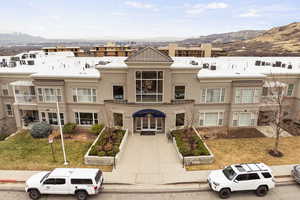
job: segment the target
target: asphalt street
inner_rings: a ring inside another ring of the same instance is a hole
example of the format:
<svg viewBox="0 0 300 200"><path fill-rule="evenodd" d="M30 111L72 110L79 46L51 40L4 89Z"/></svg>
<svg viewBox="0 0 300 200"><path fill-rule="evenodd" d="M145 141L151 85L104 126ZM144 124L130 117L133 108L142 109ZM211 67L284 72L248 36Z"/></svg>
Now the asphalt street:
<svg viewBox="0 0 300 200"><path fill-rule="evenodd" d="M148 194L140 193L104 193L88 198L91 200L194 200L198 199L205 200L215 200L220 199L216 193L209 191L204 191L202 192L193 192L171 193L146 193ZM251 200L255 199L264 200L295 200L300 199L300 185L289 185L287 186L282 186L278 187L271 191L264 197L258 197L252 192L243 192L233 193L230 199L235 200ZM28 195L24 192L14 192L0 191L0 200L29 200ZM68 200L77 199L73 196L44 195L40 200Z"/></svg>

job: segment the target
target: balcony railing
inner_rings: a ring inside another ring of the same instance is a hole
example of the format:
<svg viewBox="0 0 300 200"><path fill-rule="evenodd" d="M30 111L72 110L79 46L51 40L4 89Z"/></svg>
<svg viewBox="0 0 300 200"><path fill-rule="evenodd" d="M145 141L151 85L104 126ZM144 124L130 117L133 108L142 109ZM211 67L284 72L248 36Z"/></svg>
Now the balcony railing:
<svg viewBox="0 0 300 200"><path fill-rule="evenodd" d="M171 105L186 104L190 104L196 102L193 100L171 100L171 102L169 103L159 102L155 103L139 102L138 103L132 102L128 102L128 100L119 100L116 99L112 100L104 100L105 103L109 103L122 104L128 104L132 105L137 104L135 105L146 104L155 104L159 105L160 104L167 105Z"/></svg>
<svg viewBox="0 0 300 200"><path fill-rule="evenodd" d="M37 99L35 95L27 95L17 94L16 93L15 98L16 103L27 104L35 104Z"/></svg>

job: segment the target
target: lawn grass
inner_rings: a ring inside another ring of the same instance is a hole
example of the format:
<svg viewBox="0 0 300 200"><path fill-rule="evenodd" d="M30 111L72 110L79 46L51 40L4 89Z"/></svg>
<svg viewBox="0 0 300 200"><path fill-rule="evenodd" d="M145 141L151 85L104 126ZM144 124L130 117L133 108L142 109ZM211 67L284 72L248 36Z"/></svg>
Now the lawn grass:
<svg viewBox="0 0 300 200"><path fill-rule="evenodd" d="M253 138L231 139L221 139L205 140L206 143L213 153L215 157L214 163L207 165L195 165L186 167L187 170L207 170L223 168L227 165L239 163L249 163L262 162L268 165L280 165L293 164L300 163L300 136L295 137L290 137L280 138L279 149L285 156L278 158L272 156L268 154L268 149L269 151L273 147L275 140L274 138Z"/></svg>
<svg viewBox="0 0 300 200"><path fill-rule="evenodd" d="M13 170L49 170L58 167L66 167L63 164L63 155L61 145L61 140L55 139L53 143L56 161L53 161L53 158L50 144L48 144L48 139L33 139L28 131L23 131L16 135L5 141L0 141L0 169ZM112 171L112 167L108 166L89 166L85 165L83 159L84 155L87 151L93 141L85 141L65 140L65 146L67 157L69 164L67 167L84 167L99 168L104 171Z"/></svg>

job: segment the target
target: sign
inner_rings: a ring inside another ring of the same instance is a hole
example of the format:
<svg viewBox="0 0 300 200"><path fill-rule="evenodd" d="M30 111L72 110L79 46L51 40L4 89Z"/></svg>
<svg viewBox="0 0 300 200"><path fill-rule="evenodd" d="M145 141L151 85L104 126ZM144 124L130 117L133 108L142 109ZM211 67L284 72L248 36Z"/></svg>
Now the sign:
<svg viewBox="0 0 300 200"><path fill-rule="evenodd" d="M49 145L50 144L54 143L53 142L53 138L48 138Z"/></svg>

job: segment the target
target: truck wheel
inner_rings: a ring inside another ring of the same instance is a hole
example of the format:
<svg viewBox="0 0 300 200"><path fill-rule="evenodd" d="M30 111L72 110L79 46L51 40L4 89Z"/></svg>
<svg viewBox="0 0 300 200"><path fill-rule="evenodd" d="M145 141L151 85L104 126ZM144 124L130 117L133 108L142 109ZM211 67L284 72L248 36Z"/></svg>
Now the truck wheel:
<svg viewBox="0 0 300 200"><path fill-rule="evenodd" d="M76 196L78 200L86 200L88 196L87 192L82 190L81 190L77 192L76 191Z"/></svg>
<svg viewBox="0 0 300 200"><path fill-rule="evenodd" d="M230 189L228 188L224 188L220 190L219 193L219 197L223 199L229 198L231 193Z"/></svg>
<svg viewBox="0 0 300 200"><path fill-rule="evenodd" d="M268 189L267 186L259 186L256 191L256 195L260 197L264 196L268 193Z"/></svg>
<svg viewBox="0 0 300 200"><path fill-rule="evenodd" d="M29 192L29 197L34 200L35 200L39 199L41 195L39 191L36 189L30 189Z"/></svg>

